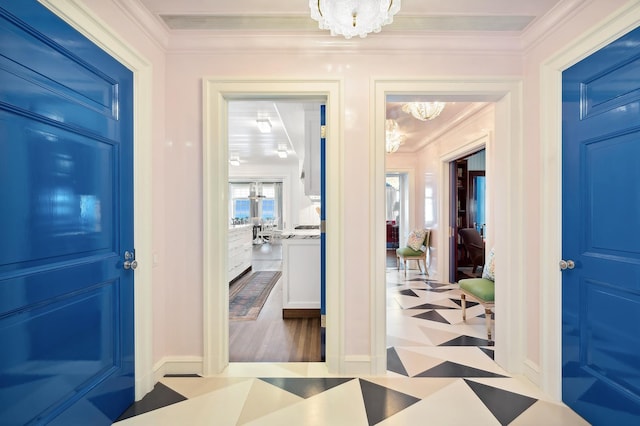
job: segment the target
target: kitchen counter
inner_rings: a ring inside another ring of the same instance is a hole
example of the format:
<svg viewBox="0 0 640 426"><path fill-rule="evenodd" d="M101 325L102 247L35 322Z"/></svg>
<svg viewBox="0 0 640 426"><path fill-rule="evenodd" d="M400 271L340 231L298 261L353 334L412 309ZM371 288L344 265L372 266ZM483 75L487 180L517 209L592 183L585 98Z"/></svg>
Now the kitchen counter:
<svg viewBox="0 0 640 426"><path fill-rule="evenodd" d="M291 239L320 239L320 233L319 229L288 229L283 231L276 237L284 240Z"/></svg>

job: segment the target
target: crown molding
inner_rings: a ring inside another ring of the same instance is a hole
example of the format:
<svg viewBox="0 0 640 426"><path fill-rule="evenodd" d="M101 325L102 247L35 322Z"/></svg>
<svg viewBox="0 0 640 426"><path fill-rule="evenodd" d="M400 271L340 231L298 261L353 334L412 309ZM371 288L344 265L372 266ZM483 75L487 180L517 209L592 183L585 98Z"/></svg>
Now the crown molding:
<svg viewBox="0 0 640 426"><path fill-rule="evenodd" d="M534 21L530 27L525 30L521 36L521 48L524 53L532 49L554 32L557 27L588 4L591 0L561 0L548 12L540 18Z"/></svg>
<svg viewBox="0 0 640 426"><path fill-rule="evenodd" d="M516 34L469 32L392 32L372 34L365 38L354 38L347 40L341 37L333 37L325 33L313 34L306 32L265 32L253 31L240 34L233 31L170 31L169 53L177 54L186 53L190 54L205 53L225 54L248 53L257 54L290 53L300 54L301 50L310 53L350 54L356 53L387 54L436 53L486 55L520 55L520 39Z"/></svg>
<svg viewBox="0 0 640 426"><path fill-rule="evenodd" d="M139 0L112 0L123 13L131 19L148 37L155 44L162 50L166 51L170 43L170 34L165 24L151 13Z"/></svg>

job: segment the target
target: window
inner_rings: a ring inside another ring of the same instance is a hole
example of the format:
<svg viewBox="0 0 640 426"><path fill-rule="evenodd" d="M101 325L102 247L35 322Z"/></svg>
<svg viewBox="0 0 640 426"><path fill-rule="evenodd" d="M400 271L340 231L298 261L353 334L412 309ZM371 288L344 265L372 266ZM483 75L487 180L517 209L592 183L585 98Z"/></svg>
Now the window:
<svg viewBox="0 0 640 426"><path fill-rule="evenodd" d="M386 221L398 222L400 211L400 176L396 174L386 174L386 181L385 189L386 193Z"/></svg>
<svg viewBox="0 0 640 426"><path fill-rule="evenodd" d="M263 194L264 198L262 198L261 207L260 217L264 220L270 221L276 219L275 196L274 184L263 184Z"/></svg>
<svg viewBox="0 0 640 426"><path fill-rule="evenodd" d="M425 186L424 200L424 204L425 224L430 227L434 222L435 218L434 192L432 186Z"/></svg>
<svg viewBox="0 0 640 426"><path fill-rule="evenodd" d="M427 173L424 179L424 225L428 228L434 226L436 222L437 206L437 200L435 184L435 180L433 174Z"/></svg>
<svg viewBox="0 0 640 426"><path fill-rule="evenodd" d="M276 185L282 185L279 183L261 183L255 186L255 182L234 182L229 184L229 217L231 221L238 220L247 220L258 217L265 221L272 221L278 219L278 213L281 209L276 198ZM250 198L252 185L254 188L254 193L259 198Z"/></svg>
<svg viewBox="0 0 640 426"><path fill-rule="evenodd" d="M229 185L230 199L230 204L229 219L250 219L250 208L249 189L249 183L232 183Z"/></svg>

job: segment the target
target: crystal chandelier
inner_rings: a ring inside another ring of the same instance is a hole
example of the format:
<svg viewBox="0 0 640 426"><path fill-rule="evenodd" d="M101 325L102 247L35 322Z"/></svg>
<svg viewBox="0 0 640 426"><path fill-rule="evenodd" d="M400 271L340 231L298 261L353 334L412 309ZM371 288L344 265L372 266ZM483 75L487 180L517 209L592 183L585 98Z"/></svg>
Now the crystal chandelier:
<svg viewBox="0 0 640 426"><path fill-rule="evenodd" d="M382 26L389 24L393 21L393 17L400 9L401 0L308 0L312 19L318 21L320 29L329 29L332 35L342 34L347 40L356 35L364 38L370 32L380 32Z"/></svg>
<svg viewBox="0 0 640 426"><path fill-rule="evenodd" d="M402 111L410 114L417 119L424 121L431 120L437 117L443 110L445 106L445 102L410 102L402 105Z"/></svg>
<svg viewBox="0 0 640 426"><path fill-rule="evenodd" d="M399 132L399 127L396 121L391 119L387 119L385 123L385 131L386 153L392 153L396 152L399 148L403 140L403 135Z"/></svg>

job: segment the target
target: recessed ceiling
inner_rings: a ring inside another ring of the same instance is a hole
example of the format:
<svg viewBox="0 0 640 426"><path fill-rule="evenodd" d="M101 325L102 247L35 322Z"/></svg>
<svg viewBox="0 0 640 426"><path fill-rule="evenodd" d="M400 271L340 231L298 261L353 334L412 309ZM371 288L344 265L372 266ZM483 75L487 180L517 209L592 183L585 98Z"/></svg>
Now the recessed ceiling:
<svg viewBox="0 0 640 426"><path fill-rule="evenodd" d="M276 0L272 1L254 0L221 1L217 0L140 0L144 6L170 29L175 30L306 31L319 31L317 23L310 18L308 0ZM510 0L461 0L453 1L431 0L404 0L392 24L385 26L383 32L402 31L457 31L520 32L526 29L530 24L553 8L561 0L538 0L532 1Z"/></svg>
<svg viewBox="0 0 640 426"><path fill-rule="evenodd" d="M171 30L219 30L268 31L319 31L317 23L305 15L299 16L217 15L191 14L160 14L159 16ZM491 16L396 16L393 23L384 27L384 31L522 31L534 20L535 16L507 16L493 15Z"/></svg>

